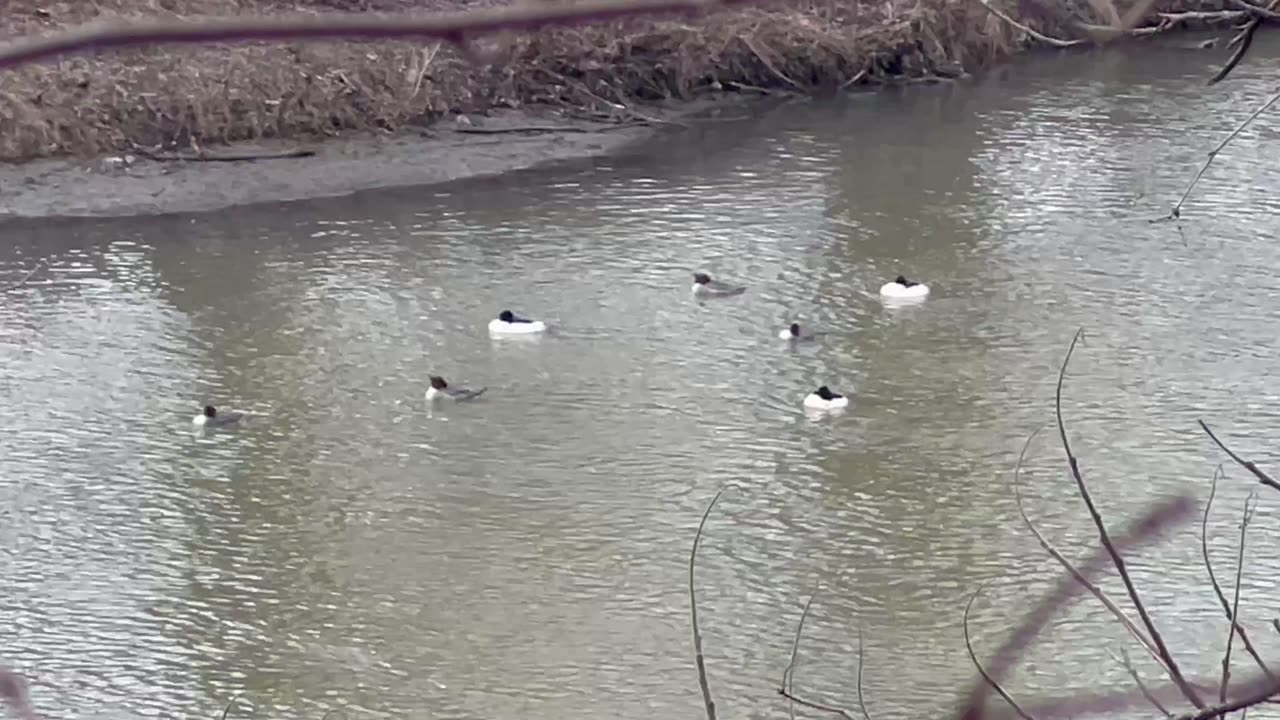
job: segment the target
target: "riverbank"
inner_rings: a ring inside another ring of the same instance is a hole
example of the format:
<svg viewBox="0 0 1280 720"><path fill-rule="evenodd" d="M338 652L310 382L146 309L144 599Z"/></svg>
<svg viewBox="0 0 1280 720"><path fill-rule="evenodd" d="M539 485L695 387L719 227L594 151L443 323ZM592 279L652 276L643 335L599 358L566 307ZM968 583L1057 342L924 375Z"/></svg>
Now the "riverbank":
<svg viewBox="0 0 1280 720"><path fill-rule="evenodd" d="M629 20L489 38L465 52L439 43L375 42L313 42L126 50L71 57L9 71L0 104L0 216L133 214L214 209L236 204L344 194L362 189L438 182L615 151L694 109L732 97L790 94L827 94L852 87L900 82L952 80L1039 42L1014 25L1024 24L1056 37L1074 38L1107 22L1103 1L1072 6L1027 0L1002 18L977 0L804 0L721 9L699 18ZM89 3L12 1L0 28L9 37L48 33L104 17L353 11L421 14L499 4L501 0L105 0ZM1223 13L1223 6L1189 0L1157 3L1150 20L1168 26L1166 12L1191 9ZM214 154L276 153L302 147L307 156L244 162L205 162ZM520 126L537 126L537 131L511 132Z"/></svg>

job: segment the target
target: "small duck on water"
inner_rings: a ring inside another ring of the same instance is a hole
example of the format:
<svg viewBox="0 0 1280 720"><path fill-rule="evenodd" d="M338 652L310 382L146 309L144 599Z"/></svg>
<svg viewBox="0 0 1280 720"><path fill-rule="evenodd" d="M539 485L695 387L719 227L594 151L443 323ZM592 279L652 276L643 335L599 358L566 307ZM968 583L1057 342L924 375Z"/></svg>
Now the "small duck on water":
<svg viewBox="0 0 1280 720"><path fill-rule="evenodd" d="M433 375L429 376L430 386L425 393L425 399L432 400L443 398L458 401L465 401L474 399L486 392L487 386L476 390L460 387L450 387L442 376Z"/></svg>
<svg viewBox="0 0 1280 720"><path fill-rule="evenodd" d="M502 310L496 319L491 320L488 326L490 333L497 334L527 334L545 331L547 327L543 321L527 319L516 315L511 310Z"/></svg>
<svg viewBox="0 0 1280 720"><path fill-rule="evenodd" d="M817 331L802 328L798 323L793 323L786 329L780 331L779 336L782 339L786 339L796 341L812 341L827 333L821 331Z"/></svg>
<svg viewBox="0 0 1280 720"><path fill-rule="evenodd" d="M899 275L894 281L884 284L880 289L880 294L886 297L898 299L911 299L922 298L928 295L930 291L928 286L922 283L908 280L905 276Z"/></svg>
<svg viewBox="0 0 1280 720"><path fill-rule="evenodd" d="M200 427L211 427L238 424L247 417L247 413L239 411L219 411L213 405L206 405L201 414L196 415L192 421L193 425Z"/></svg>
<svg viewBox="0 0 1280 720"><path fill-rule="evenodd" d="M694 276L692 291L695 296L710 297L722 297L738 295L746 292L746 285L735 285L715 280L705 273L697 272Z"/></svg>
<svg viewBox="0 0 1280 720"><path fill-rule="evenodd" d="M848 406L849 402L848 398L834 392L824 385L820 387L815 391L806 396L803 402L804 406L810 408L826 410L844 408Z"/></svg>

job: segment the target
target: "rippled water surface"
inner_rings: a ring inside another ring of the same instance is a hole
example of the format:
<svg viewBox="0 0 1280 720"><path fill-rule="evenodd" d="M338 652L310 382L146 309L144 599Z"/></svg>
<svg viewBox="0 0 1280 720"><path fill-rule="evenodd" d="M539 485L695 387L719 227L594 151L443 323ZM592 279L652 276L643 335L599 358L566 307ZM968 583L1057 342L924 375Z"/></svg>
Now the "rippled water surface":
<svg viewBox="0 0 1280 720"><path fill-rule="evenodd" d="M696 577L711 685L723 717L786 718L777 689L803 602L819 586L800 649L796 691L852 707L859 630L866 648L865 690L873 717L936 717L953 707L973 673L960 630L964 602L987 581L970 617L975 648L984 657L1059 572L1019 522L1011 492L1012 467L1026 435L1052 419L1055 373L1077 326L1087 331L1069 372L1064 407L1075 447L1102 510L1117 527L1151 501L1190 489L1203 499L1221 455L1194 424L1203 417L1263 467L1279 464L1280 394L1273 377L1280 336L1274 116L1264 116L1221 157L1188 200L1181 225L1147 222L1170 208L1209 149L1271 92L1278 53L1265 37L1231 82L1204 87L1222 57L1183 49L1195 39L1177 38L1168 46L1026 60L956 87L923 87L771 109L750 120L702 124L613 159L474 182L193 216L6 226L0 280L16 282L42 257L50 264L0 304L0 460L3 658L31 677L37 708L48 717L215 717L238 695L229 717L316 718L337 707L350 717L691 719L702 712L689 635L687 553L701 513L718 488L729 487L708 522ZM1157 621L1191 676L1215 677L1226 633L1199 559L1198 522L1129 560ZM1130 686L1112 652L1127 648L1151 682L1156 667L1091 600L1064 612L1008 684L1021 697ZM1070 557L1082 556L1096 539L1050 431L1032 443L1024 490L1030 514ZM1275 494L1262 494L1242 589L1242 612L1261 651L1279 659ZM1252 485L1246 473L1230 467L1208 526L1218 574L1231 582L1239 512ZM484 324L504 307L549 321L554 331L539 339L491 341ZM189 419L206 402L263 413L238 431L194 433ZM934 293L923 306L885 308L875 291L899 272L929 282ZM429 373L489 391L476 403L430 407L423 397ZM688 290L694 269L751 285L739 298L695 303ZM854 397L843 416L809 417L799 401L821 383ZM793 319L831 331L822 343L792 348L776 334Z"/></svg>

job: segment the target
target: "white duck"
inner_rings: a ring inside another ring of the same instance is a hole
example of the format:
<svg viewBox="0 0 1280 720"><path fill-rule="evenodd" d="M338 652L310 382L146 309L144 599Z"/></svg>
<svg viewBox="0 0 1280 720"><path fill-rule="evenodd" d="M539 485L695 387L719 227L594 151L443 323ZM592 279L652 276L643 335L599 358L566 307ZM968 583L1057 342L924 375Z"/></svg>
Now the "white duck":
<svg viewBox="0 0 1280 720"><path fill-rule="evenodd" d="M809 408L826 410L844 408L848 406L849 402L848 398L832 391L825 385L820 387L815 391L806 396L803 402L804 406Z"/></svg>
<svg viewBox="0 0 1280 720"><path fill-rule="evenodd" d="M885 284L880 288L880 295L888 298L899 299L918 299L926 297L930 291L928 286L922 283L911 281L900 275L893 281Z"/></svg>
<svg viewBox="0 0 1280 720"><path fill-rule="evenodd" d="M527 334L545 331L548 327L543 321L526 319L516 315L511 310L503 310L497 317L489 322L488 329L491 334Z"/></svg>

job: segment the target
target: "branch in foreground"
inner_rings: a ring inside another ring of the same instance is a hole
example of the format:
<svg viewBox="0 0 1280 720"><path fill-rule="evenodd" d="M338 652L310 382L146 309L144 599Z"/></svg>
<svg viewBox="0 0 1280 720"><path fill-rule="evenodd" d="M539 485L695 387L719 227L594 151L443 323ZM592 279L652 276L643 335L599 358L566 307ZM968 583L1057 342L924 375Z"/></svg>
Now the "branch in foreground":
<svg viewBox="0 0 1280 720"><path fill-rule="evenodd" d="M702 645L702 638L698 627L694 577L695 565L698 545L707 519L718 500L724 491L723 487L715 495L704 512L694 537L689 563L689 580L690 606L692 629L695 652L695 659L700 687L703 697L708 720L716 720L716 713L715 704L711 696L705 668L705 662Z"/></svg>
<svg viewBox="0 0 1280 720"><path fill-rule="evenodd" d="M1251 114L1216 146L1213 150L1209 151L1207 159L1190 183L1177 203L1166 216L1149 221L1151 222L1160 222L1180 218L1180 211L1192 191L1209 168L1220 152L1260 115L1280 99L1280 93L1277 93Z"/></svg>
<svg viewBox="0 0 1280 720"><path fill-rule="evenodd" d="M0 667L0 699L10 706L16 716L21 720L39 720L29 701L26 679L19 674L4 668Z"/></svg>
<svg viewBox="0 0 1280 720"><path fill-rule="evenodd" d="M1244 7L1252 17L1244 27L1229 44L1238 46L1222 69L1206 83L1211 86L1227 78L1242 60L1251 46L1255 34L1264 18L1275 19L1274 11L1280 4L1280 0L1273 0L1264 8L1252 5L1244 0L1234 0L1233 4Z"/></svg>
<svg viewBox="0 0 1280 720"><path fill-rule="evenodd" d="M1216 436L1203 420L1198 420L1199 425L1214 442L1236 463L1250 472L1263 484L1280 492L1280 483L1258 467L1255 463L1244 459L1229 448ZM1280 99L1280 93L1273 100Z"/></svg>
<svg viewBox="0 0 1280 720"><path fill-rule="evenodd" d="M1172 717L1172 715L1153 693L1152 694L1133 665L1127 651L1121 648L1119 658L1112 654L1113 658L1124 667L1134 681L1139 690L1148 701L1160 712L1166 717Z"/></svg>
<svg viewBox="0 0 1280 720"><path fill-rule="evenodd" d="M1156 663L1167 672L1167 668L1156 649L1147 636L1121 608L1097 585L1082 575L1066 557L1044 537L1026 513L1020 491L1020 474L1025 460L1025 456L1033 439L1045 427L1041 426L1031 433L1024 444L1014 470L1013 486L1016 507L1024 523L1045 551L1067 571L1070 575L1096 598L1116 617L1151 656Z"/></svg>
<svg viewBox="0 0 1280 720"><path fill-rule="evenodd" d="M1175 684L1195 707L1204 709L1205 703L1193 687L1186 681L1149 614L1128 571L1122 556L1112 542L1103 520L1084 481L1077 459L1071 451L1061 410L1062 389L1068 364L1075 347L1083 332L1082 327L1074 336L1060 370L1055 397L1055 411L1061 441L1072 476L1099 534L1102 545L1108 553L1140 618Z"/></svg>
<svg viewBox="0 0 1280 720"><path fill-rule="evenodd" d="M1241 582L1246 543L1247 528L1251 519L1253 511L1252 504L1255 499L1255 494L1251 491L1246 501L1241 522L1233 601L1228 620L1230 624L1225 652L1222 662L1222 678L1219 697L1219 702L1225 702L1230 678L1230 663L1233 640L1236 634Z"/></svg>
<svg viewBox="0 0 1280 720"><path fill-rule="evenodd" d="M327 39L380 40L433 38L462 46L474 36L502 31L529 31L552 25L576 25L665 12L694 13L747 0L585 0L574 4L537 3L441 14L428 17L359 15L283 17L210 17L195 19L96 23L41 37L19 40L0 46L0 69L85 51L162 44L190 44L277 40L318 40Z"/></svg>
<svg viewBox="0 0 1280 720"><path fill-rule="evenodd" d="M1122 713L1145 705L1149 700L1137 691L1101 694L1078 691L1067 696L1042 699L1026 704L1025 709L1041 720L1063 720ZM1280 681L1258 674L1245 682L1236 684L1230 689L1231 698L1226 702L1178 716L1174 720L1205 720L1266 702L1280 693ZM1178 688L1171 684L1150 690L1150 695L1164 702L1178 702L1182 696ZM1017 716L1011 711L991 712L990 720L1012 720ZM1216 685L1216 679L1197 684Z"/></svg>
<svg viewBox="0 0 1280 720"><path fill-rule="evenodd" d="M996 652L988 667L989 676L1000 681L1057 611L1081 593L1082 586L1069 576L1062 576L1055 585L1032 609ZM1117 540L1111 541L1117 550L1131 551L1162 538L1166 533L1191 517L1194 511L1194 503L1191 496L1183 494L1164 500L1152 506L1125 529ZM970 689L965 707L959 716L962 720L978 720L983 716L985 701L990 686L980 677ZM1098 577L1106 568L1113 566L1106 548L1097 548L1081 567L1080 573L1089 580ZM1054 711L1060 712L1059 705L1049 705L1050 714L1027 707L1027 712L1044 720ZM1116 703L1117 696L1113 695L1105 699ZM1070 704L1069 700L1056 702ZM1118 698L1127 699L1126 694Z"/></svg>
<svg viewBox="0 0 1280 720"><path fill-rule="evenodd" d="M1269 668L1262 658L1249 638L1245 628L1240 624L1217 579L1210 560L1207 539L1207 528L1209 515L1215 498L1217 485L1219 478L1223 473L1220 465L1215 471L1211 484L1211 489L1202 518L1201 527L1201 542L1202 558L1213 590L1228 621L1239 636L1246 650L1268 677L1274 677Z"/></svg>
<svg viewBox="0 0 1280 720"><path fill-rule="evenodd" d="M794 704L799 704L805 707L837 715L848 720L856 720L849 712L839 707L798 697L793 692L794 669L797 659L799 645L803 630L804 624L812 604L817 594L816 589L805 605L798 623L793 643L793 648L790 662L784 671L778 693ZM859 635L859 657L858 684L859 702L862 702L861 684L862 658L861 635ZM864 717L866 713L864 704L863 709Z"/></svg>
<svg viewBox="0 0 1280 720"><path fill-rule="evenodd" d="M973 604L982 591L982 585L972 595L966 605L962 619L962 627L966 649L970 658L980 675L995 692L1024 720L1036 720L1031 715L1027 713L995 679L990 676L978 659L973 649L969 631L969 615Z"/></svg>

